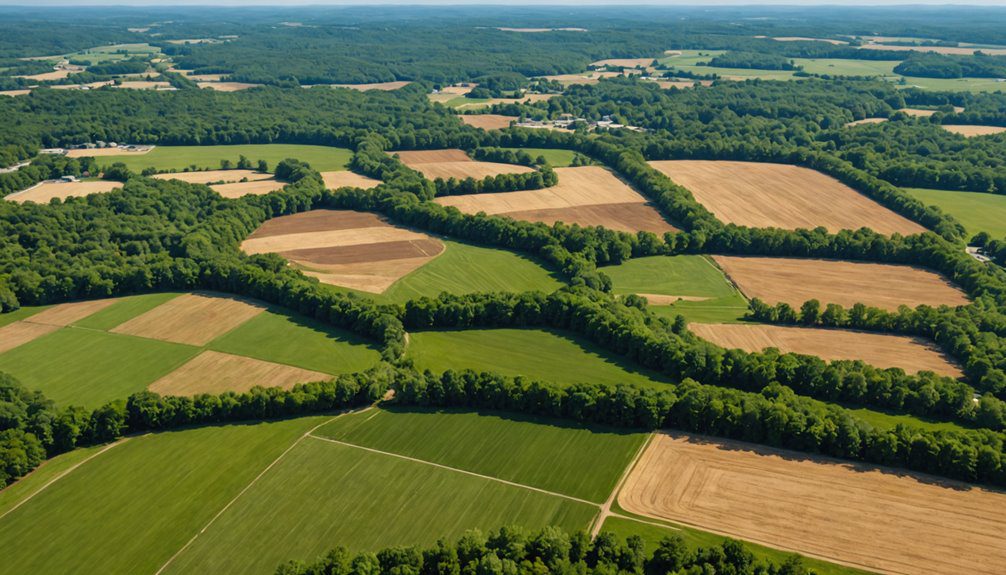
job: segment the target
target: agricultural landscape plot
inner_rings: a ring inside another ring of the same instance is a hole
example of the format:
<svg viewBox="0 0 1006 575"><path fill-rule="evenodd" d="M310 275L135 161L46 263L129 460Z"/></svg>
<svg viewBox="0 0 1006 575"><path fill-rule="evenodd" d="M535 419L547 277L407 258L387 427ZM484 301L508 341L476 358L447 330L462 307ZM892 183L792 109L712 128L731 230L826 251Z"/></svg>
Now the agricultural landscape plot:
<svg viewBox="0 0 1006 575"><path fill-rule="evenodd" d="M381 183L381 181L346 170L332 171L320 172L327 189L337 189L343 187L356 187L364 189L369 189L375 187Z"/></svg>
<svg viewBox="0 0 1006 575"><path fill-rule="evenodd" d="M901 305L912 307L922 304L933 306L945 305L952 306L966 305L969 301L964 292L936 273L911 266L829 260L723 256L713 256L714 260L747 297L760 299L770 304L785 302L797 308L810 299L818 299L822 304L833 303L848 307L858 303L893 311Z"/></svg>
<svg viewBox="0 0 1006 575"><path fill-rule="evenodd" d="M1006 131L1006 127L996 126L968 125L964 125L942 124L941 127L951 132L962 135L966 137L985 136L1000 134Z"/></svg>
<svg viewBox="0 0 1006 575"><path fill-rule="evenodd" d="M235 166L242 154L254 163L264 159L272 170L278 162L288 158L295 158L308 163L315 169L321 171L345 170L352 151L342 148L314 145L274 144L250 144L246 145L182 146L167 146L159 145L146 154L125 153L121 155L104 155L101 164L108 165L118 162L124 163L131 171L138 173L149 167L158 171L173 171L180 172L188 168L199 170L215 170L221 168L221 161L226 160ZM134 142L139 145L145 142Z"/></svg>
<svg viewBox="0 0 1006 575"><path fill-rule="evenodd" d="M655 435L620 493L619 505L630 512L669 520L882 573L912 573L957 574L962 571L994 575L1006 561L1006 550L998 539L1004 523L998 511L1006 501L1004 493L880 468L857 466L742 443L668 433Z"/></svg>
<svg viewBox="0 0 1006 575"><path fill-rule="evenodd" d="M489 130L503 129L509 127L511 123L519 119L518 117L495 114L466 114L459 117L465 124L474 127Z"/></svg>
<svg viewBox="0 0 1006 575"><path fill-rule="evenodd" d="M443 150L415 151L397 151L392 153L398 156L400 160L409 167L420 172L428 179L448 178L462 179L469 178L482 179L488 176L495 176L501 174L517 174L530 172L534 170L526 166L472 160L463 150L455 149L445 149Z"/></svg>
<svg viewBox="0 0 1006 575"><path fill-rule="evenodd" d="M951 215L964 225L969 235L973 235L984 231L997 238L1006 236L1006 196L1000 194L909 188L905 191L927 205L934 205Z"/></svg>
<svg viewBox="0 0 1006 575"><path fill-rule="evenodd" d="M831 177L810 169L790 165L748 162L688 160L649 162L657 169L692 192L699 201L724 222L753 227L778 227L788 229L811 229L822 226L833 232L867 227L884 234L898 233L907 235L924 232L924 227L892 211Z"/></svg>
<svg viewBox="0 0 1006 575"><path fill-rule="evenodd" d="M286 183L275 178L271 174L241 169L234 170L214 170L160 174L153 176L159 179L174 179L191 183L209 184L211 188L222 196L228 198L238 198L248 194L259 195L269 193L282 188Z"/></svg>
<svg viewBox="0 0 1006 575"><path fill-rule="evenodd" d="M84 196L96 193L104 193L123 187L121 182L103 180L98 181L50 182L42 183L23 191L8 195L4 199L15 202L21 203L25 202L46 203L53 199L61 199Z"/></svg>
<svg viewBox="0 0 1006 575"><path fill-rule="evenodd" d="M438 204L455 207L466 213L484 212L490 215L504 215L514 219L551 224L557 222L587 226L603 226L610 229L629 232L648 231L660 234L676 230L642 196L605 168L594 166L555 168L559 183L552 187L536 190L441 197L435 200Z"/></svg>

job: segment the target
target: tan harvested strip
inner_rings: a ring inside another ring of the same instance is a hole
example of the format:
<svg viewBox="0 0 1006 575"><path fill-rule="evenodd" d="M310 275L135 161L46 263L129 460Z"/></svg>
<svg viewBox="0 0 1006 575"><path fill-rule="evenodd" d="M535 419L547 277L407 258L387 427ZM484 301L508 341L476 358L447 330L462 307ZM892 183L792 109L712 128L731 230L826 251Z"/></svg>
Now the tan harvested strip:
<svg viewBox="0 0 1006 575"><path fill-rule="evenodd" d="M97 299L56 305L43 311L30 316L23 321L30 323L51 325L61 327L69 325L93 314L115 303L116 299Z"/></svg>
<svg viewBox="0 0 1006 575"><path fill-rule="evenodd" d="M246 357L211 351L204 351L180 367L156 381L149 386L150 390L163 395L189 396L203 393L218 394L228 391L245 392L256 386L290 388L296 384L332 379L331 375L323 373Z"/></svg>
<svg viewBox="0 0 1006 575"><path fill-rule="evenodd" d="M526 166L511 164L467 160L469 161L454 161L434 163L406 164L411 168L421 172L427 179L435 179L439 178L446 179L454 178L459 180L469 178L480 180L488 176L494 176L502 174L530 173L533 169Z"/></svg>
<svg viewBox="0 0 1006 575"><path fill-rule="evenodd" d="M693 301L691 302L705 301L711 298L700 296L678 295L652 294L646 293L639 293L637 295L647 298L649 305L670 305L682 301Z"/></svg>
<svg viewBox="0 0 1006 575"><path fill-rule="evenodd" d="M509 127L512 122L520 119L515 116L509 116L494 114L478 114L474 115L460 115L461 121L470 126L487 130L502 129Z"/></svg>
<svg viewBox="0 0 1006 575"><path fill-rule="evenodd" d="M84 157L126 156L131 156L144 155L152 151L153 147L147 147L134 150L118 148L72 149L66 151L66 156L71 158Z"/></svg>
<svg viewBox="0 0 1006 575"><path fill-rule="evenodd" d="M100 180L102 181L52 182L43 183L23 191L8 195L3 199L20 203L31 201L37 203L47 203L53 198L65 199L69 197L78 197L96 193L105 193L122 187L122 182Z"/></svg>
<svg viewBox="0 0 1006 575"><path fill-rule="evenodd" d="M392 82L373 83L361 84L332 84L333 87L354 89L360 91L378 90L385 91L396 90L406 86L411 83L408 81L394 81Z"/></svg>
<svg viewBox="0 0 1006 575"><path fill-rule="evenodd" d="M953 377L962 377L962 372L930 341L919 338L845 330L766 325L730 324L693 324L688 326L696 335L723 347L755 352L772 347L782 351L817 356L827 360L858 359L881 368L900 367L910 374L925 370Z"/></svg>
<svg viewBox="0 0 1006 575"><path fill-rule="evenodd" d="M873 124L882 123L888 121L888 118L864 118L864 119L853 121L844 125L847 127L852 127L860 125Z"/></svg>
<svg viewBox="0 0 1006 575"><path fill-rule="evenodd" d="M659 235L671 231L678 231L675 227L665 220L657 210L647 203L631 202L614 204L600 204L561 208L508 212L501 215L519 220L552 224L559 222L584 226L601 226L611 230L633 233L640 231L648 231Z"/></svg>
<svg viewBox="0 0 1006 575"><path fill-rule="evenodd" d="M377 262L418 257L426 257L436 255L444 250L444 244L438 240L433 238L410 240L347 246L338 246L287 251L280 254L289 259L321 265L354 264L364 262Z"/></svg>
<svg viewBox="0 0 1006 575"><path fill-rule="evenodd" d="M324 283L342 286L361 291L373 293L383 293L397 281L430 261L433 256L422 256L409 258L363 262L348 264L315 264L311 262L296 261L306 275L315 277Z"/></svg>
<svg viewBox="0 0 1006 575"><path fill-rule="evenodd" d="M261 313L265 309L262 305L249 302L235 297L201 293L185 294L170 300L114 328L112 332L193 345L205 345L220 335L228 332Z"/></svg>
<svg viewBox="0 0 1006 575"><path fill-rule="evenodd" d="M996 126L968 125L953 125L943 124L942 127L947 130L967 137L993 135L1006 132L1006 127Z"/></svg>
<svg viewBox="0 0 1006 575"><path fill-rule="evenodd" d="M209 82L203 82L197 82L197 86L202 89L210 89L223 92L232 92L239 91L262 86L262 84L235 82L221 82L217 81Z"/></svg>
<svg viewBox="0 0 1006 575"><path fill-rule="evenodd" d="M346 210L314 210L271 219L265 222L248 237L259 238L280 235L337 230L387 226L388 224L375 214L367 212L361 212Z"/></svg>
<svg viewBox="0 0 1006 575"><path fill-rule="evenodd" d="M253 238L244 241L240 247L248 254L287 252L294 250L346 246L425 239L427 235L402 228L386 225L353 229L342 229L327 231L320 231Z"/></svg>
<svg viewBox="0 0 1006 575"><path fill-rule="evenodd" d="M274 179L265 179L257 181L228 183L224 184L213 185L210 187L224 198L239 198L248 195L263 195L283 188L288 183Z"/></svg>
<svg viewBox="0 0 1006 575"><path fill-rule="evenodd" d="M327 189L337 189L343 187L355 187L365 189L369 189L381 184L380 180L357 174L347 170L342 171L320 172Z"/></svg>
<svg viewBox="0 0 1006 575"><path fill-rule="evenodd" d="M26 321L19 321L0 327L0 354L60 329L59 326L46 324L39 324Z"/></svg>
<svg viewBox="0 0 1006 575"><path fill-rule="evenodd" d="M1006 528L1006 493L907 472L846 463L742 443L661 432L655 436L617 499L621 507L635 514L678 522L713 532L877 572L904 575L1000 575L1006 562L1006 547L1001 536Z"/></svg>
<svg viewBox="0 0 1006 575"><path fill-rule="evenodd" d="M894 311L901 305L912 307L922 304L956 306L970 303L964 292L936 273L912 266L814 259L713 256L714 260L747 298L759 298L771 304L782 302L798 307L810 299L816 299L823 303L834 303L849 307L857 303Z"/></svg>
<svg viewBox="0 0 1006 575"><path fill-rule="evenodd" d="M222 182L226 183L239 182L244 179L249 181L270 180L274 179L272 174L243 169L236 169L232 170L213 170L169 173L159 174L152 176L157 179L171 179L178 180L190 183L205 184L216 182Z"/></svg>

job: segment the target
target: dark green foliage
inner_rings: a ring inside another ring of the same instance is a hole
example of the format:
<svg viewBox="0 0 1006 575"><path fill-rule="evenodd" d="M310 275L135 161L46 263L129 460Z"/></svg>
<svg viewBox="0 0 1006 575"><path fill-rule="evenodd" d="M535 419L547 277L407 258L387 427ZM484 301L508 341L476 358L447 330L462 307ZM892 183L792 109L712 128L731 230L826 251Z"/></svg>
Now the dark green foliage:
<svg viewBox="0 0 1006 575"><path fill-rule="evenodd" d="M1006 58L987 55L980 52L970 56L945 55L932 52L914 52L904 61L894 68L894 72L907 76L939 78L959 78L966 77L999 78L1006 77Z"/></svg>
<svg viewBox="0 0 1006 575"><path fill-rule="evenodd" d="M93 158L70 158L60 155L53 155L45 154L31 160L31 164L12 172L0 173L0 197L28 188L44 180L59 178L63 176L73 176L77 177L97 175L97 165Z"/></svg>
<svg viewBox="0 0 1006 575"><path fill-rule="evenodd" d="M778 54L762 52L728 51L711 59L707 64L712 67L775 70L795 70L799 68L792 61Z"/></svg>

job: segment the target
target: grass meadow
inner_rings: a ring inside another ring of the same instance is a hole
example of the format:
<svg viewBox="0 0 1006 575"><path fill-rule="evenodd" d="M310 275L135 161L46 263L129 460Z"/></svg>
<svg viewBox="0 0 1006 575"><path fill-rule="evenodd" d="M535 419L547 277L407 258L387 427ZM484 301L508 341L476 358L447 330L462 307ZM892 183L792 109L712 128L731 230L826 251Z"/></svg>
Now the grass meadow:
<svg viewBox="0 0 1006 575"><path fill-rule="evenodd" d="M153 168L159 171L181 171L186 168L209 169L219 169L221 161L226 159L236 164L240 155L244 155L254 164L259 160L267 160L270 170L274 169L277 163L288 158L295 158L308 163L317 171L333 171L345 169L352 156L352 151L344 148L314 145L274 144L250 144L246 145L180 146L158 146L146 154L132 154L121 156L103 156L98 158L99 164L107 166L120 161L134 172L140 172L146 168Z"/></svg>
<svg viewBox="0 0 1006 575"><path fill-rule="evenodd" d="M983 231L998 239L1006 238L1006 195L983 193L907 188L907 192L927 205L934 205L953 216L965 226L969 235L973 235Z"/></svg>
<svg viewBox="0 0 1006 575"><path fill-rule="evenodd" d="M629 384L661 389L667 379L656 373L637 369L629 363L579 337L556 331L533 329L471 329L448 331L411 333L407 354L419 369L429 369L434 372L467 369L494 371L505 375L526 377L566 385L584 382L612 384Z"/></svg>
<svg viewBox="0 0 1006 575"><path fill-rule="evenodd" d="M558 167L568 167L572 163L575 153L573 150L541 148L506 148L504 149L520 150L529 154L533 157L544 156L546 160L553 168Z"/></svg>
<svg viewBox="0 0 1006 575"><path fill-rule="evenodd" d="M392 407L375 413L365 412L342 417L319 429L316 434L341 441L438 463L600 503L607 499L621 474L645 439L645 434L612 428L584 427L566 422L546 420L513 414L484 413L396 408Z"/></svg>

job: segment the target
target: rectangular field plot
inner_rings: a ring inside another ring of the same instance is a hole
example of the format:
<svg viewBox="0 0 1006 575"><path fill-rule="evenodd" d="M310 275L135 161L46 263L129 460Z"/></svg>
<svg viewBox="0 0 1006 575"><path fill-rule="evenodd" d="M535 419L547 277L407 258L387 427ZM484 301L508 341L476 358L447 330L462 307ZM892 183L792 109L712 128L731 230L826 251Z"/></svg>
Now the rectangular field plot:
<svg viewBox="0 0 1006 575"><path fill-rule="evenodd" d="M603 226L613 230L629 232L648 231L659 234L676 230L646 199L605 168L594 166L556 168L558 183L551 188L513 192L447 196L434 200L442 205L455 207L468 214L484 212L490 215L503 215L521 220L551 224L559 222L584 226Z"/></svg>
<svg viewBox="0 0 1006 575"><path fill-rule="evenodd" d="M244 392L256 386L290 388L299 383L323 381L330 379L330 375L281 364L273 363L241 356L211 351L204 351L177 369L154 382L148 387L151 391L164 395L195 395L204 393L217 394L227 391Z"/></svg>
<svg viewBox="0 0 1006 575"><path fill-rule="evenodd" d="M148 167L161 171L174 170L182 170L188 167L195 167L199 169L219 169L223 160L229 160L235 166L242 154L254 163L260 160L266 160L271 171L281 161L288 158L294 158L308 163L316 170L323 171L344 170L352 156L352 150L326 146L286 144L248 144L244 145L181 146L158 146L146 154L126 154L119 156L106 156L99 161L103 165L110 165L116 162L122 162L131 170L137 173Z"/></svg>
<svg viewBox="0 0 1006 575"><path fill-rule="evenodd" d="M964 225L970 236L983 231L989 233L994 238L1001 238L1006 236L1006 196L1000 194L922 189L906 189L907 192L927 205L934 205L951 215Z"/></svg>
<svg viewBox="0 0 1006 575"><path fill-rule="evenodd" d="M902 304L914 307L921 304L958 306L970 303L965 294L940 275L923 269L909 266L830 260L783 258L713 256L715 261L747 297L761 299L770 304L784 302L796 307L813 298L823 303L834 303L849 307L857 303L894 311Z"/></svg>
<svg viewBox="0 0 1006 575"><path fill-rule="evenodd" d="M105 193L122 187L122 182L100 180L98 181L51 182L41 183L26 190L6 195L4 199L18 203L31 202L42 204L46 204L54 198L65 199L71 197L79 197L97 193Z"/></svg>
<svg viewBox="0 0 1006 575"><path fill-rule="evenodd" d="M182 294L175 292L158 293L129 296L107 300L112 304L84 318L71 322L74 326L105 331L109 330L137 316L147 312L168 301L177 297ZM65 305L76 305L74 304L61 304Z"/></svg>
<svg viewBox="0 0 1006 575"><path fill-rule="evenodd" d="M611 428L587 428L565 422L508 414L442 411L401 408L390 408L344 416L317 430L314 434L353 444L412 457L600 503L607 499L622 473L643 442L646 434Z"/></svg>
<svg viewBox="0 0 1006 575"><path fill-rule="evenodd" d="M438 538L454 539L469 529L478 528L485 531L516 523L533 529L553 524L569 530L584 529L598 512L596 506L396 456L309 437L298 444L250 488L165 569L164 573L273 573L277 565L290 559L309 560L339 544L354 550L372 550L390 545L433 544Z"/></svg>
<svg viewBox="0 0 1006 575"><path fill-rule="evenodd" d="M400 161L410 168L420 172L428 179L448 178L464 179L469 177L480 180L488 176L495 176L501 174L513 174L530 172L534 170L526 166L493 162L476 161L470 158L462 149L445 149L443 150L400 151L390 152L399 156Z"/></svg>
<svg viewBox="0 0 1006 575"><path fill-rule="evenodd" d="M675 434L657 434L644 453L618 497L619 506L633 513L670 520L735 537L878 572L911 575L998 575L1006 563L1006 548L1001 538L1006 522L1001 511L1006 505L1006 494L905 472L849 464L735 442L722 441Z"/></svg>
<svg viewBox="0 0 1006 575"><path fill-rule="evenodd" d="M822 226L832 232L867 227L882 234L898 233L907 235L924 232L924 227L896 213L831 177L813 170L791 165L749 162L689 160L649 162L652 166L692 192L695 198L723 222L752 227L774 227L788 229L811 229Z"/></svg>
<svg viewBox="0 0 1006 575"><path fill-rule="evenodd" d="M523 375L529 378L566 385L584 382L635 385L660 389L667 380L658 373L636 369L627 362L579 337L559 332L531 329L471 329L452 331L411 333L407 354L419 369L429 369L434 372L467 369L492 371L511 376Z"/></svg>
<svg viewBox="0 0 1006 575"><path fill-rule="evenodd" d="M898 367L909 373L928 371L952 377L962 377L962 372L930 341L920 338L846 330L767 325L735 324L692 324L688 327L698 336L726 348L739 348L753 353L771 347L782 351L817 356L827 360L857 359L881 368Z"/></svg>
<svg viewBox="0 0 1006 575"><path fill-rule="evenodd" d="M217 337L235 328L264 311L264 306L231 296L205 293L192 293L173 298L165 303L114 328L111 332L192 345L205 345Z"/></svg>

